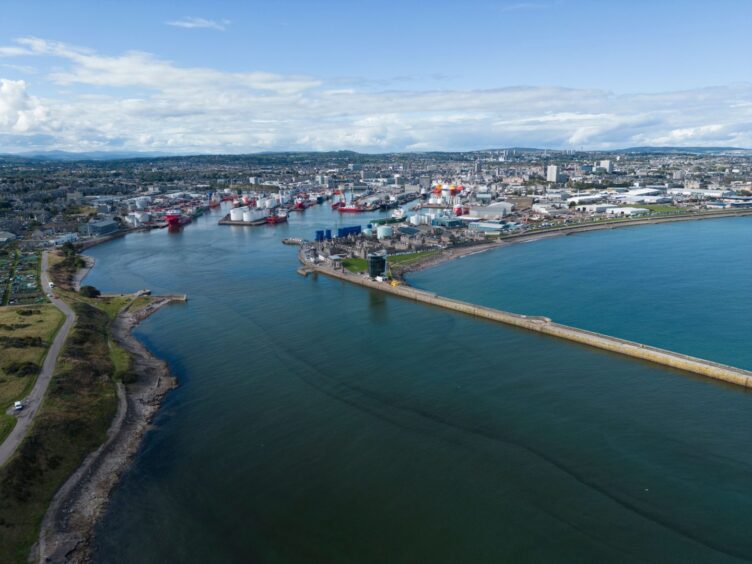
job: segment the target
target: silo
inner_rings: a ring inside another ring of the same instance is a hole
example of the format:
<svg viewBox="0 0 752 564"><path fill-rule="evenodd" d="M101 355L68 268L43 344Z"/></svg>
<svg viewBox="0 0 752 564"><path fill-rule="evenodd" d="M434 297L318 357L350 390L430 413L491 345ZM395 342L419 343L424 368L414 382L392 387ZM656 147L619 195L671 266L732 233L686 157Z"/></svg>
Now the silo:
<svg viewBox="0 0 752 564"><path fill-rule="evenodd" d="M243 221L243 216L244 212L248 211L248 207L239 207L233 208L230 212L230 221Z"/></svg>
<svg viewBox="0 0 752 564"><path fill-rule="evenodd" d="M388 225L382 225L377 227L377 238L380 239L388 238L392 237L393 233L393 228Z"/></svg>

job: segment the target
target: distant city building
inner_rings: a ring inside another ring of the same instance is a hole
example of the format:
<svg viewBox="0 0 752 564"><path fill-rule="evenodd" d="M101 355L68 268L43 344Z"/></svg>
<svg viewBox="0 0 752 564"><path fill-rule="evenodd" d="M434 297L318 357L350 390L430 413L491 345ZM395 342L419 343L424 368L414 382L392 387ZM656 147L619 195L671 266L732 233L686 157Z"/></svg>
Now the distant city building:
<svg viewBox="0 0 752 564"><path fill-rule="evenodd" d="M0 244L4 244L12 241L16 239L16 235L10 232L6 231L0 231Z"/></svg>
<svg viewBox="0 0 752 564"><path fill-rule="evenodd" d="M559 167L556 165L549 165L546 170L546 178L548 182L558 183L561 182L561 176Z"/></svg>
<svg viewBox="0 0 752 564"><path fill-rule="evenodd" d="M91 236L101 236L115 232L119 229L119 224L111 219L103 219L99 220L93 220L87 223L83 224L81 230L84 235Z"/></svg>

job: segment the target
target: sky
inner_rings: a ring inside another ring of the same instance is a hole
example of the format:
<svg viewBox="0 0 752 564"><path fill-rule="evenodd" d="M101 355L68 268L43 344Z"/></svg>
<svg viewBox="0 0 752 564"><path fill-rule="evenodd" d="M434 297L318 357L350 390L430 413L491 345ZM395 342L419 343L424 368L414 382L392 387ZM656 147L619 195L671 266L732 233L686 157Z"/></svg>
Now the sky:
<svg viewBox="0 0 752 564"><path fill-rule="evenodd" d="M120 1L0 0L0 153L46 150L89 151L143 151L181 154L303 150L350 150L373 152L486 149L519 146L559 149L611 149L642 145L752 147L752 0L600 0L465 1L375 0Z"/></svg>

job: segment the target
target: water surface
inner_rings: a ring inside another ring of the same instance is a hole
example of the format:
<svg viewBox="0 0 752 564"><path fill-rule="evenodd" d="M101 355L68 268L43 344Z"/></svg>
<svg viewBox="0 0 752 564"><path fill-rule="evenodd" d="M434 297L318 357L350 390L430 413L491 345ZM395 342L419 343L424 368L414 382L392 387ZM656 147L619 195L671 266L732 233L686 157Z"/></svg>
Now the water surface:
<svg viewBox="0 0 752 564"><path fill-rule="evenodd" d="M341 219L326 208L312 208L285 226L251 228L217 227L218 215L207 216L177 235L161 231L129 236L91 250L98 264L86 281L106 291L130 291L146 287L158 292L188 292L191 301L164 309L137 328L136 336L169 362L181 383L168 397L131 470L124 477L97 532L97 562L416 562L581 561L730 562L752 558L752 409L752 395L735 388L581 346L405 301L330 279L297 276L295 250L277 242L286 235L306 236ZM558 284L562 264L553 259L528 278L532 296L568 292L552 303L573 304L572 291ZM446 281L446 292L468 300L466 286L479 274L446 266L419 275L421 286ZM467 261L506 261L511 253L540 253L531 245L521 245ZM562 239L563 243L588 247L592 235ZM721 294L715 290L699 296L710 310ZM571 319L557 319L585 326L597 315L576 318L574 305ZM636 237L639 231L622 230L605 236ZM711 230L722 222L686 223ZM535 302L525 302L520 308L537 313Z"/></svg>

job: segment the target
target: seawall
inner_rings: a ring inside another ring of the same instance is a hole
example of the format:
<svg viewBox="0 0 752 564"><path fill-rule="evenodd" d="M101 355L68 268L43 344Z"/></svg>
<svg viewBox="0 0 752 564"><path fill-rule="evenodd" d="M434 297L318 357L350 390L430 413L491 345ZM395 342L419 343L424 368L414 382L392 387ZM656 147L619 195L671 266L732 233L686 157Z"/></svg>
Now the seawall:
<svg viewBox="0 0 752 564"><path fill-rule="evenodd" d="M363 275L352 274L321 265L306 264L307 269L349 282L419 302L477 317L522 328L631 357L678 369L752 389L752 372L738 368L630 341L553 322L550 318L520 315L445 297L432 293L405 286L392 286L388 283L375 281Z"/></svg>

